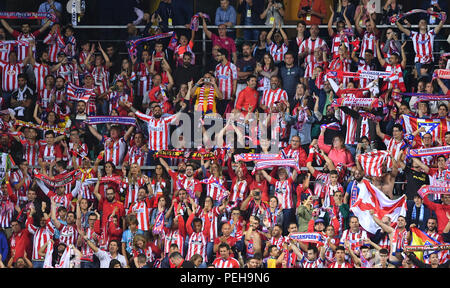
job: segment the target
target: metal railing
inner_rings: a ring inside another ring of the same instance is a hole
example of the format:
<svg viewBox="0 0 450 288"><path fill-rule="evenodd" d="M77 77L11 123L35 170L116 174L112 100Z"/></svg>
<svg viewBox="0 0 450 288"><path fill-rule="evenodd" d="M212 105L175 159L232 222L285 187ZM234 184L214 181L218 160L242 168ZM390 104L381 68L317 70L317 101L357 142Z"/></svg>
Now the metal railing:
<svg viewBox="0 0 450 288"><path fill-rule="evenodd" d="M194 40L196 43L201 42L202 65L206 65L206 44L212 41L207 38L204 30L201 24L198 28L202 30L202 35L201 39ZM127 25L79 25L74 27L77 29L127 29ZM266 25L236 25L227 29L235 30L240 29L269 29L273 27ZM397 29L396 25L377 25L377 28L380 29L392 28ZM185 26L181 25L175 26L168 26L169 29L187 29ZM297 25L282 25L282 29L295 29ZM215 25L208 25L207 28L210 29L215 29L219 27ZM326 25L318 25L320 29L326 29L329 27ZM435 39L436 42L446 42L446 39ZM147 26L139 25L135 27L139 29L143 29ZM110 42L120 42L125 40L107 40ZM418 28L418 25L412 25L407 28ZM438 25L428 25L428 28L431 29ZM436 55L441 54L440 50L432 53ZM443 28L450 28L450 25L444 25ZM306 25L307 28L311 27L311 25ZM156 26L151 26L152 28L156 28ZM409 38L405 41L411 41ZM334 25L333 28L337 28Z"/></svg>

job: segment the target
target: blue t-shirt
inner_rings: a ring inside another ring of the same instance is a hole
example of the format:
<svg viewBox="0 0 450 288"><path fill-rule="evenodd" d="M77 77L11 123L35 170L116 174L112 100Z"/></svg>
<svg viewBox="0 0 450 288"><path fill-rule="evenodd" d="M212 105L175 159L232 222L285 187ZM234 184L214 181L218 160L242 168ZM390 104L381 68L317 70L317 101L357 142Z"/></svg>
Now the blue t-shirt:
<svg viewBox="0 0 450 288"><path fill-rule="evenodd" d="M133 240L135 235L144 235L144 233L142 230L138 229L137 229L135 233L132 233L131 230L128 229L124 231L122 235L122 239L121 241L122 243L126 243L126 251L131 254L133 245Z"/></svg>

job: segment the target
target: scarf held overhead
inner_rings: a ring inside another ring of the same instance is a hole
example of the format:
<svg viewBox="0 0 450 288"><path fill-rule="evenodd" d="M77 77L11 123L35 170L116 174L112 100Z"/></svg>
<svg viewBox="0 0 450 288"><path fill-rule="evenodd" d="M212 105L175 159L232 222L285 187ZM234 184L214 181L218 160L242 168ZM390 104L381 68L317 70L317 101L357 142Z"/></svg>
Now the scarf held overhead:
<svg viewBox="0 0 450 288"><path fill-rule="evenodd" d="M40 173L36 170L34 170L34 174L36 178L42 180L44 184L48 187L50 187L54 188L64 186L70 184L72 184L81 177L82 172L78 170L76 170L62 174L56 176L51 178L46 175Z"/></svg>
<svg viewBox="0 0 450 288"><path fill-rule="evenodd" d="M133 117L110 116L109 116L92 116L87 118L85 121L86 123L91 125L104 124L114 124L129 125L136 126L136 119Z"/></svg>
<svg viewBox="0 0 450 288"><path fill-rule="evenodd" d="M153 157L160 158L182 159L202 160L201 159L203 154L203 159L206 160L214 160L215 156L214 152L206 152L204 153L196 151L194 152L189 152L177 150L162 150L155 153Z"/></svg>

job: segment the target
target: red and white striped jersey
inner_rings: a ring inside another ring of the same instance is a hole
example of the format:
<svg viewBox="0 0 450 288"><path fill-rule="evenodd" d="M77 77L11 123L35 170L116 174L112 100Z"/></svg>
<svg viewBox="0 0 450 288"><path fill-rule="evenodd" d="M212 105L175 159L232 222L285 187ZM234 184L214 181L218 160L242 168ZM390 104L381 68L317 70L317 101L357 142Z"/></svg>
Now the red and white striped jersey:
<svg viewBox="0 0 450 288"><path fill-rule="evenodd" d="M447 170L438 171L440 170L438 168L434 173L429 175L429 179L431 187L432 186L445 186L447 181L446 182L446 178ZM441 194L433 194L433 200L440 200L441 198Z"/></svg>
<svg viewBox="0 0 450 288"><path fill-rule="evenodd" d="M159 181L153 178L151 182L151 186L153 190L154 194L156 197L160 197L164 192L164 190L167 186L168 184L163 178Z"/></svg>
<svg viewBox="0 0 450 288"><path fill-rule="evenodd" d="M350 72L351 60L347 58L341 59L338 55L338 57L333 59L330 63L328 67L330 70L339 71ZM342 82L341 79L339 79L338 84L343 83L345 88L347 86L349 82L349 78L345 77L343 77Z"/></svg>
<svg viewBox="0 0 450 288"><path fill-rule="evenodd" d="M119 102L119 101L124 102L128 102L132 103L133 101L132 97L129 94L122 92L115 91L108 94L107 98L109 102L109 112L111 113L113 109L117 109L116 110L120 107Z"/></svg>
<svg viewBox="0 0 450 288"><path fill-rule="evenodd" d="M24 204L28 201L27 194L28 190L30 187L32 182L32 178L27 174L23 176L23 172L19 169L12 173L11 178L12 186L16 185L18 183L23 179L25 179L23 184L19 189L15 191L20 206Z"/></svg>
<svg viewBox="0 0 450 288"><path fill-rule="evenodd" d="M358 64L358 72L367 71L371 71L375 70L375 67L373 63L371 64L365 63L367 62L363 59L359 59ZM359 88L366 88L368 84L369 84L371 80L366 78L360 78L359 81Z"/></svg>
<svg viewBox="0 0 450 288"><path fill-rule="evenodd" d="M167 150L169 145L169 125L175 123L177 115L172 115L167 117L161 118L156 118L137 111L135 115L140 119L148 123L149 141L149 150L154 151Z"/></svg>
<svg viewBox="0 0 450 288"><path fill-rule="evenodd" d="M264 91L261 101L261 104L265 105L270 108L275 105L276 102L284 101L288 101L288 97L286 91L280 88L275 89L277 90L268 89Z"/></svg>
<svg viewBox="0 0 450 288"><path fill-rule="evenodd" d="M89 51L81 51L79 55L78 63L80 63L80 67L81 65L82 69L86 69L84 68L86 67L84 63L85 63L85 61L89 54ZM94 60L93 57L91 57L90 61L92 64Z"/></svg>
<svg viewBox="0 0 450 288"><path fill-rule="evenodd" d="M87 243L88 242L84 241L81 247L81 249L80 251L82 255L81 259L82 261L86 261L93 262L93 258L94 252ZM96 240L100 237L99 236L94 230L89 227L85 229L84 228L84 232L87 237L95 242L96 246L98 244Z"/></svg>
<svg viewBox="0 0 450 288"><path fill-rule="evenodd" d="M381 248L385 249L390 250L390 244L389 235L387 234L385 234L384 238L380 239L379 243L378 244Z"/></svg>
<svg viewBox="0 0 450 288"><path fill-rule="evenodd" d="M20 73L22 73L23 69L24 66L22 62L18 62L15 64L10 64L9 62L1 61L0 60L0 65L2 77L2 90L6 92L12 92L17 89L18 89L18 78L17 78Z"/></svg>
<svg viewBox="0 0 450 288"><path fill-rule="evenodd" d="M434 41L435 35L434 29L430 29L427 33L423 34L415 31L411 31L410 36L412 40L414 49L416 54L414 61L416 63L421 63L426 64L430 63L434 61L433 52Z"/></svg>
<svg viewBox="0 0 450 288"><path fill-rule="evenodd" d="M136 145L132 145L130 149L128 149L128 153L126 156L126 158L129 164L137 163L140 166L144 166L147 158L147 154L149 154L143 150L142 147L137 147Z"/></svg>
<svg viewBox="0 0 450 288"><path fill-rule="evenodd" d="M282 249L285 242L289 242L289 239L280 235L280 237L276 238L272 237L269 239L270 245L274 245L277 246L278 249Z"/></svg>
<svg viewBox="0 0 450 288"><path fill-rule="evenodd" d="M56 144L51 146L47 145L43 146L40 147L39 156L42 160L42 161L50 163L50 162L54 161L58 158L62 159L62 154L61 149L59 145Z"/></svg>
<svg viewBox="0 0 450 288"><path fill-rule="evenodd" d="M94 189L94 185L81 185L81 187L79 193L81 193L82 197L88 200L94 200L95 198L94 193L93 195ZM96 172L92 170L94 169L92 168L90 168L86 170L79 168L82 173L82 182L86 179L95 178L96 176Z"/></svg>
<svg viewBox="0 0 450 288"><path fill-rule="evenodd" d="M224 192L218 184L213 182L219 182L220 185L224 185L226 184L226 180L223 178L219 178L215 177L212 175L210 175L208 179L208 182L211 184L206 184L207 192L207 196L212 197L214 201L218 201L223 195Z"/></svg>
<svg viewBox="0 0 450 288"><path fill-rule="evenodd" d="M395 66L389 64L385 64L385 71L387 72L391 72L392 74L393 75L388 78L388 81L384 81L382 90L394 88L399 88L402 92L406 92L406 87L404 82L401 64L398 64Z"/></svg>
<svg viewBox="0 0 450 288"><path fill-rule="evenodd" d="M142 63L137 63L135 66L135 70L139 81L138 82L138 95L142 97L147 95L151 88L151 78L150 71L146 68L145 64L141 62ZM148 64L150 68L150 60Z"/></svg>
<svg viewBox="0 0 450 288"><path fill-rule="evenodd" d="M66 83L71 82L73 82L73 75L75 70L72 64L72 63L70 64L64 64L59 67L55 72L55 76L58 77L58 76L63 77Z"/></svg>
<svg viewBox="0 0 450 288"><path fill-rule="evenodd" d="M6 62L10 61L9 60L9 55L12 50L13 52L13 45L11 44L0 44L0 60Z"/></svg>
<svg viewBox="0 0 450 288"><path fill-rule="evenodd" d="M319 257L316 259L312 261L307 259L304 255L303 258L301 261L302 268L324 268L325 261L323 260Z"/></svg>
<svg viewBox="0 0 450 288"><path fill-rule="evenodd" d="M100 67L93 67L91 71L89 72L92 74L95 84L99 89L100 93L101 94L106 93L109 88L109 77L110 75L108 70L105 65Z"/></svg>
<svg viewBox="0 0 450 288"><path fill-rule="evenodd" d="M213 262L214 267L217 268L240 268L240 266L239 261L232 257L228 257L227 259L221 258L216 258Z"/></svg>
<svg viewBox="0 0 450 288"><path fill-rule="evenodd" d="M150 208L147 202L148 201L137 201L131 205L129 210L128 213L129 214L133 213L136 214L136 218L137 218L139 223L137 227L139 229L143 231L149 231L150 215Z"/></svg>
<svg viewBox="0 0 450 288"><path fill-rule="evenodd" d="M305 58L305 63L307 64L313 62L314 56L314 52L315 48L321 47L327 44L326 43L326 42L320 38L313 39L312 40L310 36L308 39L304 40L301 44L299 48L298 54L304 53L307 47L309 49L309 53Z"/></svg>
<svg viewBox="0 0 450 288"><path fill-rule="evenodd" d="M51 101L53 96L55 95L55 89L48 90L46 87L45 89L41 90L38 91L38 95L37 99L38 103L39 106L45 109L49 107Z"/></svg>
<svg viewBox="0 0 450 288"><path fill-rule="evenodd" d="M169 230L171 231L165 233L164 236L164 255L168 255L170 246L173 244L177 244L178 247L181 255L184 255L184 244L185 240L184 238L177 229L175 230Z"/></svg>
<svg viewBox="0 0 450 288"><path fill-rule="evenodd" d="M366 31L365 30L363 37L361 41L361 46L359 58L363 58L365 54L365 51L369 49L373 51L374 53L374 57L377 57L377 50L375 44L377 38L375 34L374 33L370 33Z"/></svg>
<svg viewBox="0 0 450 288"><path fill-rule="evenodd" d="M233 187L232 186L231 193L230 202L239 202L243 201L247 194L249 189L249 185L248 184L246 179L239 181L237 180Z"/></svg>
<svg viewBox="0 0 450 288"><path fill-rule="evenodd" d="M353 265L349 263L345 262L340 264L337 262L335 262L333 263L329 265L328 264L328 268L353 268Z"/></svg>
<svg viewBox="0 0 450 288"><path fill-rule="evenodd" d="M327 263L333 263L336 261L335 256L335 252L330 248L328 244L327 243L324 247L325 251L325 258ZM330 241L330 243L334 245L338 245L339 239L340 238L331 238ZM326 236L328 242L329 237Z"/></svg>
<svg viewBox="0 0 450 288"><path fill-rule="evenodd" d="M10 228L11 221L15 210L14 209L15 203L11 201L9 199L5 201L1 201L0 206L0 228Z"/></svg>
<svg viewBox="0 0 450 288"><path fill-rule="evenodd" d="M106 162L111 161L115 166L119 166L122 164L125 154L126 146L126 142L123 137L119 138L120 139L115 140L111 138L104 136L103 142L104 146L105 153L104 156L104 161Z"/></svg>
<svg viewBox="0 0 450 288"><path fill-rule="evenodd" d="M38 252L40 248L44 245L53 237L54 233L54 228L49 219L45 227L38 227L32 224L33 220L33 218L29 216L26 222L26 227L30 233L34 235L33 238L33 245L32 260L44 260L45 256L39 256Z"/></svg>
<svg viewBox="0 0 450 288"><path fill-rule="evenodd" d="M340 116L341 117L340 124L344 127L346 127L345 144L350 145L357 144L356 138L357 134L357 120L353 118L349 115L345 113L341 110L339 110Z"/></svg>
<svg viewBox="0 0 450 288"><path fill-rule="evenodd" d="M73 166L72 155L75 155L76 164L81 168L82 164L83 157L87 157L88 153L88 149L87 144L83 143L79 143L77 148L75 150L74 148L74 144L73 142L69 142L68 149L69 154L68 157L68 166L71 167Z"/></svg>
<svg viewBox="0 0 450 288"><path fill-rule="evenodd" d="M314 175L313 176L315 177L314 196L320 197L324 188L327 184L328 186L330 182L329 174L327 173L318 172Z"/></svg>
<svg viewBox="0 0 450 288"><path fill-rule="evenodd" d="M74 245L75 247L78 237L78 232L75 224L71 225L65 225L63 224L60 228L60 237L59 239L60 243L63 243L67 245L67 246L72 245Z"/></svg>
<svg viewBox="0 0 450 288"><path fill-rule="evenodd" d="M368 239L367 232L363 230L360 228L358 232L354 233L349 230L351 229L348 229L344 231L340 240L340 245L344 246L345 240L348 240L350 244L351 249L354 251L358 251L360 246L364 245L363 240L364 239Z"/></svg>
<svg viewBox="0 0 450 288"><path fill-rule="evenodd" d="M394 252L398 250L399 249L404 249L405 246L409 244L407 239L408 231L405 229L404 228L401 232L398 228L394 230L394 235L391 240L390 242L391 248L391 252Z"/></svg>
<svg viewBox="0 0 450 288"><path fill-rule="evenodd" d="M350 42L347 36L347 35L339 33L334 33L332 41L332 46L331 51L333 59L335 58L339 58L339 48L343 42L348 50L349 48Z"/></svg>
<svg viewBox="0 0 450 288"><path fill-rule="evenodd" d="M202 231L197 233L196 232L192 233L189 237L188 244L188 249L186 257L186 261L187 259L189 261L194 254L198 254L202 256L205 262L207 261L206 249L208 241L208 238L204 235Z"/></svg>
<svg viewBox="0 0 450 288"><path fill-rule="evenodd" d="M38 159L40 148L41 147L46 145L46 142L42 140L36 141L32 145L30 140L28 139L20 140L24 150L23 154L26 161L27 160L28 165L33 166L37 166L38 164Z"/></svg>
<svg viewBox="0 0 450 288"><path fill-rule="evenodd" d="M37 30L35 32L26 34L20 33L16 31L13 32L13 37L16 37L16 40L24 41L30 43L31 41L35 41L35 37L39 35L41 31ZM29 48L27 46L19 45L17 47L17 61L21 61L25 60L29 52ZM35 53L35 48L33 48L33 53Z"/></svg>
<svg viewBox="0 0 450 288"><path fill-rule="evenodd" d="M237 69L236 67L233 63L229 62L225 65L224 65L220 63L216 66L215 73L215 77L217 78L218 82L218 86L221 91L223 95L223 99L226 100L230 100L233 95L233 82L238 79L237 78Z"/></svg>
<svg viewBox="0 0 450 288"><path fill-rule="evenodd" d="M202 219L203 229L205 225L205 217L208 217L210 223L209 240L209 241L213 242L218 236L218 225L220 212L218 207L217 206L213 208L208 212L204 210L201 211L199 217Z"/></svg>
<svg viewBox="0 0 450 288"><path fill-rule="evenodd" d="M399 161L401 153L402 153L401 149L400 149L403 143L403 141L401 141L397 142L394 138L387 135L385 135L385 137L383 140L383 141L387 148L387 151L394 155L394 159L397 161ZM392 162L389 156L387 159L387 166L388 168L392 167Z"/></svg>
<svg viewBox="0 0 450 288"><path fill-rule="evenodd" d="M130 183L131 181L130 182L127 176L124 181L123 181L121 185L121 189L122 191L126 191L126 195L125 199L124 208L128 208L130 204L135 203L138 199L137 197L139 188L145 184L143 178L138 178L134 183Z"/></svg>
<svg viewBox="0 0 450 288"><path fill-rule="evenodd" d="M273 177L270 183L270 184L274 185L275 191L274 196L276 196L280 205L281 209L288 209L293 208L293 194L292 185L293 183L292 178L288 178L288 179L283 181L277 180Z"/></svg>
<svg viewBox="0 0 450 288"><path fill-rule="evenodd" d="M48 65L47 64L43 64L36 62L35 61L35 66L34 64L33 68L36 84L36 91L40 91L44 89L45 87L45 77L50 73L50 69Z"/></svg>
<svg viewBox="0 0 450 288"><path fill-rule="evenodd" d="M59 61L57 59L57 55L61 50L59 43L60 43L57 38L59 37L57 32L52 34L50 33L44 38L43 43L46 44L48 46L49 62L55 63Z"/></svg>
<svg viewBox="0 0 450 288"><path fill-rule="evenodd" d="M284 60L284 56L285 54L288 50L288 46L284 43L283 42L281 46L278 46L275 42L271 42L271 43L268 48L269 48L269 52L273 58L274 62L277 63L278 63Z"/></svg>

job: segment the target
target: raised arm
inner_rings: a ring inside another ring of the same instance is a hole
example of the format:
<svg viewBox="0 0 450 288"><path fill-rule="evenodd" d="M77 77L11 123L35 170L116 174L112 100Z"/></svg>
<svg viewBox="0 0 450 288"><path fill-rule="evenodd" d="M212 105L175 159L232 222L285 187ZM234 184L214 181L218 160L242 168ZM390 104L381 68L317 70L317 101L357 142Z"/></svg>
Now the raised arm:
<svg viewBox="0 0 450 288"><path fill-rule="evenodd" d="M402 69L405 69L406 67L407 59L405 51L405 47L407 42L405 41L401 46L401 55L402 59L401 64Z"/></svg>
<svg viewBox="0 0 450 288"><path fill-rule="evenodd" d="M102 48L101 44L99 43L101 42L98 42L98 46L100 51L103 56L103 57L105 60L105 64L106 68L110 68L112 64L108 56Z"/></svg>
<svg viewBox="0 0 450 288"><path fill-rule="evenodd" d="M327 27L329 36L332 37L334 35L334 31L332 27L333 20L334 16L334 10L332 4L329 6L331 13L328 23Z"/></svg>
<svg viewBox="0 0 450 288"><path fill-rule="evenodd" d="M97 129L92 126L93 125L88 125L88 127L93 136L99 140L100 141L102 141L103 137L97 130Z"/></svg>
<svg viewBox="0 0 450 288"><path fill-rule="evenodd" d="M407 36L409 37L411 35L411 31L410 30L405 28L399 21L396 21L395 23L399 30Z"/></svg>
<svg viewBox="0 0 450 288"><path fill-rule="evenodd" d="M376 40L377 57L380 64L380 65L384 67L386 64L386 62L382 55L384 55L381 52L379 42L379 40Z"/></svg>
<svg viewBox="0 0 450 288"><path fill-rule="evenodd" d="M208 30L206 23L206 21L204 17L203 16L202 14L202 26L206 36L207 36L210 40L212 36L212 32Z"/></svg>
<svg viewBox="0 0 450 288"><path fill-rule="evenodd" d="M383 141L386 135L385 134L381 132L380 123L381 122L376 122L376 133L382 140Z"/></svg>
<svg viewBox="0 0 450 288"><path fill-rule="evenodd" d="M385 224L375 215L373 210L370 210L370 213L374 221L381 227L384 232L390 234L394 232L394 229L388 225Z"/></svg>
<svg viewBox="0 0 450 288"><path fill-rule="evenodd" d="M0 19L0 21L5 29L9 32L8 33L12 34L14 33L14 29L3 19Z"/></svg>
<svg viewBox="0 0 450 288"><path fill-rule="evenodd" d="M442 17L443 16L441 20L438 25L434 28L434 33L437 35L443 27L444 23L445 25L446 16L446 12L441 12Z"/></svg>
<svg viewBox="0 0 450 288"><path fill-rule="evenodd" d="M273 178L268 174L267 173L265 170L261 170L263 176L269 183L271 182Z"/></svg>
<svg viewBox="0 0 450 288"><path fill-rule="evenodd" d="M424 173L428 174L430 169L430 167L426 165L420 160L417 158L412 158L412 161L424 171Z"/></svg>

